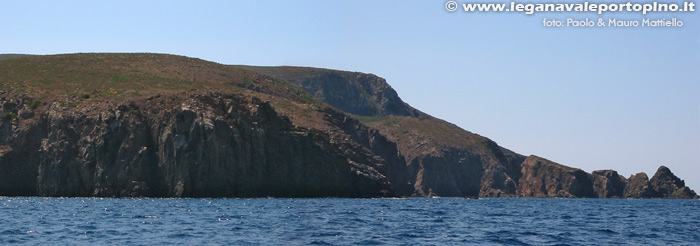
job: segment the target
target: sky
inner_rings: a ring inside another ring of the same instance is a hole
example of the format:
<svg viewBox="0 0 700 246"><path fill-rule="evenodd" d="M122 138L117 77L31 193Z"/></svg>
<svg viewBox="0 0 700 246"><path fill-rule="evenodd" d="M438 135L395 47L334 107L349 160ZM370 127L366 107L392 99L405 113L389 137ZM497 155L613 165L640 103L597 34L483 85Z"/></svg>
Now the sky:
<svg viewBox="0 0 700 246"><path fill-rule="evenodd" d="M643 171L651 177L660 165L667 166L693 189L700 192L700 16L694 12L658 14L610 13L601 15L585 13L469 13L445 10L445 1L285 1L264 1L5 1L0 9L0 53L47 54L90 52L152 52L190 56L225 64L310 66L371 73L385 78L406 102L427 113L494 140L500 145L525 155L533 154L590 172L602 169L613 169L626 176ZM684 22L683 27L591 28L554 28L541 25L544 18L561 20L611 18L630 20L675 18Z"/></svg>

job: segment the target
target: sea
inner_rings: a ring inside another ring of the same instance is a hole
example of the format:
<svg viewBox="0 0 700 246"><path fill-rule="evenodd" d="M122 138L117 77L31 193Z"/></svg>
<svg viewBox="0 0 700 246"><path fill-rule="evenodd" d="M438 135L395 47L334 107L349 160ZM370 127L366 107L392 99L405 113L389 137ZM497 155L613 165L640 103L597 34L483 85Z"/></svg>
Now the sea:
<svg viewBox="0 0 700 246"><path fill-rule="evenodd" d="M700 200L556 199L503 198L485 199L441 198L376 199L344 199L340 198L298 199L265 198L259 199L139 199L75 198L0 197L0 245L611 245L700 245Z"/></svg>

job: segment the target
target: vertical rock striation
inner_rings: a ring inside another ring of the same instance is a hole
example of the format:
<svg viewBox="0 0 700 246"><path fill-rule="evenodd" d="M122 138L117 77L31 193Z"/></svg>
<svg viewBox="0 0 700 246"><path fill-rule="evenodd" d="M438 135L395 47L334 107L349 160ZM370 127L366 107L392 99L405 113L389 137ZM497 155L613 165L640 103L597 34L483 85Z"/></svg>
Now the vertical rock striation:
<svg viewBox="0 0 700 246"><path fill-rule="evenodd" d="M613 170L599 170L589 174L581 170L561 165L537 156L530 156L523 163L519 190L520 196L527 197L588 197L611 198L698 198L698 196L667 168L662 165L650 181L645 173L636 174L626 179Z"/></svg>
<svg viewBox="0 0 700 246"><path fill-rule="evenodd" d="M530 156L523 162L521 171L523 175L520 180L520 187L519 192L521 196L528 197L595 197L595 193L593 189L593 184L590 178L589 174L579 169L564 166L536 156Z"/></svg>
<svg viewBox="0 0 700 246"><path fill-rule="evenodd" d="M651 179L642 172L626 179L613 170L602 170L589 173L535 156L523 156L500 146L492 140L421 112L404 102L384 79L371 74L312 68L229 66L186 57L158 54L69 54L50 56L32 56L0 55L0 195L25 196L90 196L113 197L151 196L172 197L373 197L396 196L665 198L698 198L697 194L663 165Z"/></svg>
<svg viewBox="0 0 700 246"><path fill-rule="evenodd" d="M693 192L682 184L671 179L672 175L664 175L654 186L644 184L651 182L644 176L633 176L629 181L613 170L596 171L590 174L582 170L561 165L536 156L525 157L499 146L495 142L423 113L404 102L385 80L374 75L324 69L292 67L260 67L244 66L244 68L292 82L317 98L345 112L370 119L368 123L397 144L406 162L406 167L393 170L405 170L408 174L401 174L412 187L412 191L401 195L424 196L456 196L509 197L517 196L534 197L591 197L610 198L695 197Z"/></svg>
<svg viewBox="0 0 700 246"><path fill-rule="evenodd" d="M127 103L92 105L87 107L67 108L55 103L44 112L36 112L37 118L23 121L21 127L16 123L20 120L5 116L0 123L3 139L3 147L0 156L0 195L79 196L119 197L126 196L187 197L313 197L324 196L363 197L396 196L396 191L389 181L399 182L400 177L385 175L393 171L392 163L403 163L394 146L385 139L356 122L345 121L343 127L363 142L335 141L333 135L316 130L296 127L285 117L277 114L270 104L253 98L213 94L209 95L166 96L132 101ZM15 111L13 100L4 100L5 110ZM340 115L328 115L329 122L341 122Z"/></svg>

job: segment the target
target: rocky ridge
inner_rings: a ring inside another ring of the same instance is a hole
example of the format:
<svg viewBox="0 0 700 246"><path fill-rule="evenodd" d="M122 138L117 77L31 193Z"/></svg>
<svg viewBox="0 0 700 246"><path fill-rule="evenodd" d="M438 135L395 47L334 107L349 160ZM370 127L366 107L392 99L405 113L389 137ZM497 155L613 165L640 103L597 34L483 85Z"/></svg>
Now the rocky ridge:
<svg viewBox="0 0 700 246"><path fill-rule="evenodd" d="M468 196L491 197L589 197L612 198L693 198L697 195L665 167L659 169L668 170L654 176L659 177L656 185L639 186L640 182L652 182L642 173L626 179L613 170L602 170L591 173L562 165L534 156L527 157L504 148L487 138L470 132L417 110L401 100L393 89L382 79L374 75L325 69L292 67L257 67L245 66L245 68L292 82L317 98L335 107L356 115L364 123L377 129L397 144L408 168L409 182L414 188L414 196Z"/></svg>
<svg viewBox="0 0 700 246"><path fill-rule="evenodd" d="M598 170L589 174L580 169L568 167L537 156L529 156L522 165L523 176L520 180L519 195L523 197L560 197L617 198L698 198L697 194L691 190L665 166L661 166L650 180L645 173L639 173L631 176L627 179L613 170Z"/></svg>
<svg viewBox="0 0 700 246"><path fill-rule="evenodd" d="M46 196L157 197L375 197L398 196L545 197L656 198L697 198L696 194L666 167L661 167L651 179L641 172L626 179L610 169L591 173L558 164L536 156L523 156L502 147L488 139L421 112L402 101L385 80L374 75L314 68L227 66L190 58L156 54L73 54L69 55L24 57L12 55L0 63L0 195Z"/></svg>

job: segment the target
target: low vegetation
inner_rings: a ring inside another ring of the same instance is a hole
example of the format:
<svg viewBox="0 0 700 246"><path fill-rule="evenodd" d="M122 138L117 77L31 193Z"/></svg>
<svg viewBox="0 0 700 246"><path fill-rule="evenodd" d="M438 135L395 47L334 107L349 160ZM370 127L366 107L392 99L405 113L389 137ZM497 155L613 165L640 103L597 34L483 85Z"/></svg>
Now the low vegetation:
<svg viewBox="0 0 700 246"><path fill-rule="evenodd" d="M34 109L57 102L64 107L73 108L83 105L82 101L94 102L127 100L131 98L176 93L198 93L205 92L234 93L257 97L270 102L281 112L288 114L300 124L315 124L316 110L327 106L296 86L285 81L238 67L219 64L198 59L172 55L143 53L137 54L120 54L88 53L86 54L75 54L36 56L8 55L0 58L0 92L25 98L25 104Z"/></svg>

